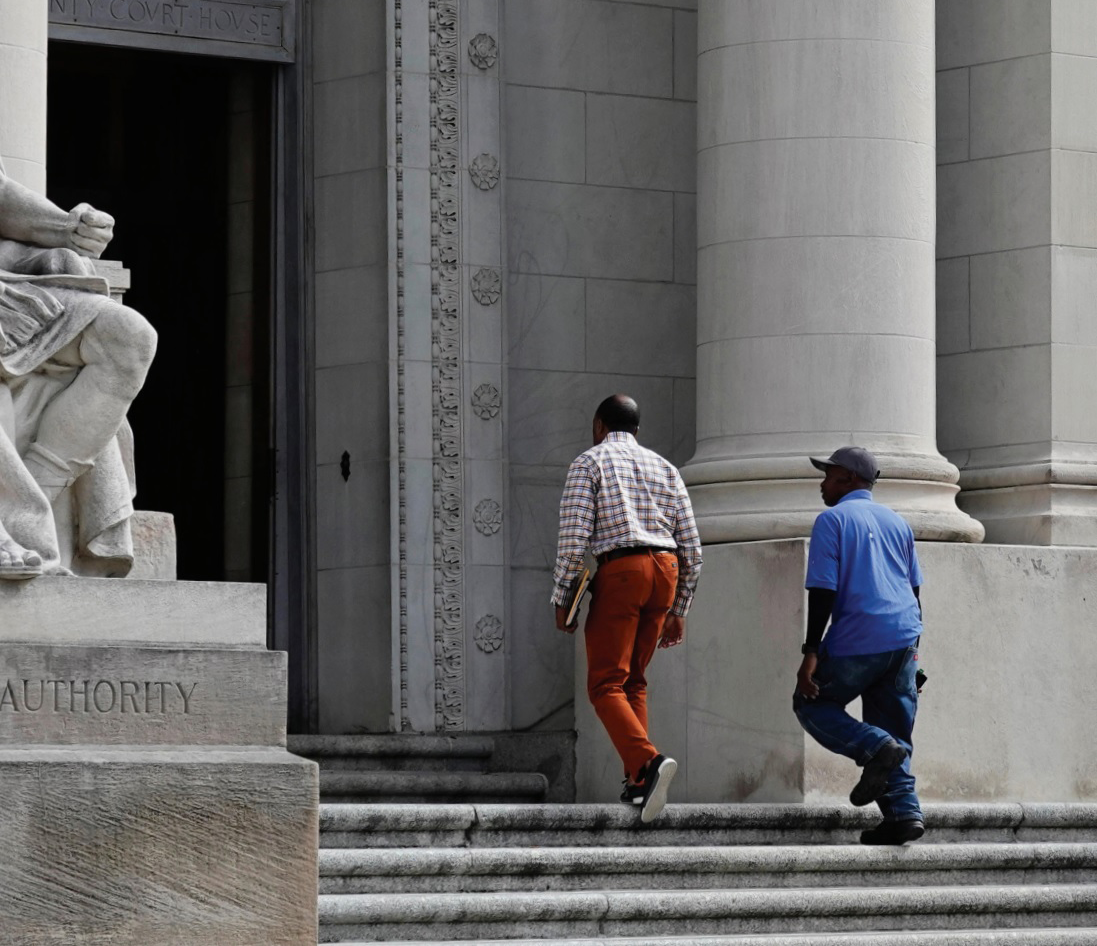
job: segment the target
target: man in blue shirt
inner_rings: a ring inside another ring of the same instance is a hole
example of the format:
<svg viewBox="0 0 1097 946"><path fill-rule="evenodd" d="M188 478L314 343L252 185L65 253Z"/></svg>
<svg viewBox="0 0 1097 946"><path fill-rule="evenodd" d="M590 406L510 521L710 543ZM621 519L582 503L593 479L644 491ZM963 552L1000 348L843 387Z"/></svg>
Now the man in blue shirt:
<svg viewBox="0 0 1097 946"><path fill-rule="evenodd" d="M923 836L923 817L910 769L913 727L917 708L917 646L922 632L919 588L922 582L911 527L892 510L873 501L871 491L880 473L874 456L861 447L842 447L827 459L811 458L812 464L826 473L820 490L827 509L817 517L811 536L806 583L808 591L808 631L794 699L794 710L803 728L825 748L853 759L864 771L849 800L860 807L876 800L885 820L861 835L863 844L902 844ZM849 715L845 708L855 698L861 697L863 722Z"/></svg>

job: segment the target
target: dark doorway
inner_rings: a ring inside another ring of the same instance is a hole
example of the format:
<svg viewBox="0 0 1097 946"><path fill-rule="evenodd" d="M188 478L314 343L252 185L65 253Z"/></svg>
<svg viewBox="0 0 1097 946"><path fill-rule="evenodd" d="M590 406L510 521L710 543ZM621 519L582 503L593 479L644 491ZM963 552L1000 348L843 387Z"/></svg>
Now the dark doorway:
<svg viewBox="0 0 1097 946"><path fill-rule="evenodd" d="M129 416L135 432L139 508L174 513L178 540L178 578L197 580L268 581L270 565L271 130L274 72L268 64L51 42L49 53L48 194L64 209L84 200L117 217L116 237L106 253L133 271L125 302L143 313L159 332L159 350L147 382Z"/></svg>

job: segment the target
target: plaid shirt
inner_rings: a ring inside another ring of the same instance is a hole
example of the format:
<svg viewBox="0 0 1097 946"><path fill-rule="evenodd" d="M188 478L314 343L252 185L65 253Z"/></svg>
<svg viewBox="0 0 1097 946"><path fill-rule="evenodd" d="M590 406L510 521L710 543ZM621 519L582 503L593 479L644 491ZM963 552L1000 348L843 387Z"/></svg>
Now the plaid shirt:
<svg viewBox="0 0 1097 946"><path fill-rule="evenodd" d="M553 605L562 605L569 586L579 576L588 546L594 556L626 546L652 546L677 552L680 565L677 593L670 613L684 617L692 600L701 567L700 543L687 490L677 469L656 453L638 445L630 432L610 432L603 442L575 458L569 469L561 502L558 552L554 573Z"/></svg>

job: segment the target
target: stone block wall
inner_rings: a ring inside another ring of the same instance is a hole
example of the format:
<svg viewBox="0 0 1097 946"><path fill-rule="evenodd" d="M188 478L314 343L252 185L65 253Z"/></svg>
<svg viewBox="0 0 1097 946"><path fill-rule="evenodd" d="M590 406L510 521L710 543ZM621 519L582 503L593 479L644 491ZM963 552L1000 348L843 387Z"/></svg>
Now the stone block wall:
<svg viewBox="0 0 1097 946"><path fill-rule="evenodd" d="M565 729L573 724L572 653L552 627L548 598L560 491L568 461L588 445L591 416L599 399L622 389L638 397L644 412L641 441L681 464L694 452L696 12L693 0L657 4L611 0L480 0L456 5L426 0L315 0L309 21L312 58L313 322L319 731Z"/></svg>
<svg viewBox="0 0 1097 946"><path fill-rule="evenodd" d="M694 448L696 329L696 0L635 3L616 0L509 0L504 5L503 39L507 276L504 294L507 344L511 633L509 639L511 725L515 728L569 729L573 723L573 653L554 629L548 601L556 541L558 503L568 462L589 445L593 408L606 395L621 391L635 395L642 409L641 442L682 465Z"/></svg>
<svg viewBox="0 0 1097 946"><path fill-rule="evenodd" d="M388 730L391 710L389 411L388 264L388 149L386 145L386 3L382 0L316 0L311 6L312 80L313 278L314 360L316 598L319 664L319 731L337 733Z"/></svg>
<svg viewBox="0 0 1097 946"><path fill-rule="evenodd" d="M1089 630L1097 616L1097 600L1090 601L1097 549L920 542L917 549L925 580L920 596L925 614L919 661L929 678L919 702L913 768L922 801L1092 801L1097 795L1097 766L1091 753L1079 751L1076 721L1093 718L1097 699L1087 681L1097 647ZM807 608L802 578L808 561L806 539L706 545L705 583L692 610L684 645L656 653L647 675L650 724L654 744L680 762L672 799L684 802L843 802L859 775L854 762L824 750L802 730L791 709ZM620 762L592 710L585 702L577 708L577 800L613 801L619 792ZM576 674L576 693L584 693L584 673ZM860 717L857 700L849 712Z"/></svg>
<svg viewBox="0 0 1097 946"><path fill-rule="evenodd" d="M1097 323L1092 317L1093 290L1097 285L1097 232L1092 211L1097 177L1097 133L1092 104L1097 85L1097 10L1083 0L1040 0L1001 4L988 2L952 3L937 2L938 108L938 428L940 449L961 468L961 505L986 525L988 541L1091 545L1097 543L1089 494L1097 455L1097 420L1090 406L1097 397Z"/></svg>
<svg viewBox="0 0 1097 946"><path fill-rule="evenodd" d="M962 467L967 457L956 452L1035 442L1045 435L1050 391L1043 383L1050 343L1050 108L1051 83L1050 20L1045 3L1012 4L996 30L987 33L993 18L977 18L974 4L938 4L938 344L940 385L939 438L941 448ZM993 412L991 406L1005 396L1009 410Z"/></svg>

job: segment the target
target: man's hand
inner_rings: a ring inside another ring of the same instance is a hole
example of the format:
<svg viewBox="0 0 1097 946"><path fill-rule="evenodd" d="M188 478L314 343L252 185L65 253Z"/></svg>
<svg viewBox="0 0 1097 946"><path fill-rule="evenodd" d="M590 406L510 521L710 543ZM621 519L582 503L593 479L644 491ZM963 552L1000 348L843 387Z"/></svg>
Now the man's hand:
<svg viewBox="0 0 1097 946"><path fill-rule="evenodd" d="M97 210L86 203L80 203L69 212L70 234L70 244L80 255L99 258L113 237L114 218L108 214Z"/></svg>
<svg viewBox="0 0 1097 946"><path fill-rule="evenodd" d="M818 655L814 653L804 654L803 660L797 674L797 691L805 698L809 700L815 699L819 693L819 687L813 678L818 662Z"/></svg>
<svg viewBox="0 0 1097 946"><path fill-rule="evenodd" d="M685 632L685 618L678 615L668 614L664 622L662 634L657 646L664 649L678 645L683 641Z"/></svg>
<svg viewBox="0 0 1097 946"><path fill-rule="evenodd" d="M566 624L568 609L562 606L555 606L555 617L557 630L573 635L578 625L577 619L571 626Z"/></svg>

